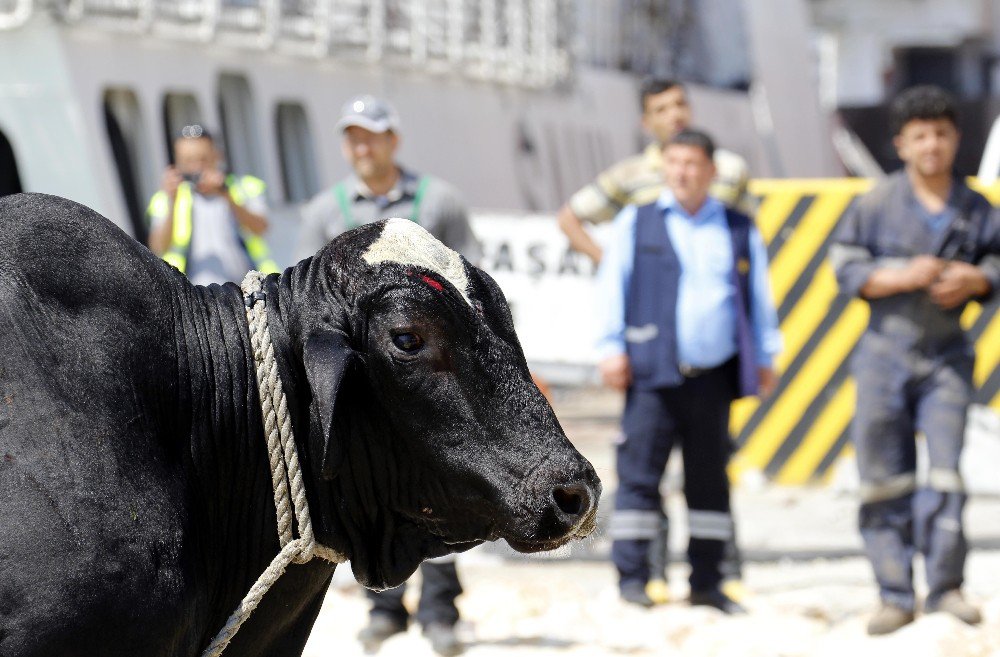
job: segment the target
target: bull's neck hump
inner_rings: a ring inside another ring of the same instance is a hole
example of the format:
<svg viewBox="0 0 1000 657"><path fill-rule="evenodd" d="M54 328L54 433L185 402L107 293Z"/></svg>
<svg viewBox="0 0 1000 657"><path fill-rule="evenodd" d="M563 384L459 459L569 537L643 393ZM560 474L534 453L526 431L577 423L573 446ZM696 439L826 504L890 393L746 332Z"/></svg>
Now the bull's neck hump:
<svg viewBox="0 0 1000 657"><path fill-rule="evenodd" d="M252 428L259 428L260 421L251 421L259 415L259 405L250 406L249 402L258 400L252 350L240 290L231 283L223 286L193 287L188 290L182 308L177 338L182 376L186 374L186 388L190 395L192 429L212 432L222 440L244 442Z"/></svg>
<svg viewBox="0 0 1000 657"><path fill-rule="evenodd" d="M213 516L237 513L254 516L266 514L266 502L271 498L270 473L265 447L253 355L241 291L233 283L221 286L187 287L179 294L179 319L176 323L179 372L178 390L189 440L194 473L205 498L206 511Z"/></svg>
<svg viewBox="0 0 1000 657"><path fill-rule="evenodd" d="M202 287L186 286L177 297L182 309L177 326L177 339L181 378L187 377L180 387L190 397L187 405L190 427L192 515L198 548L206 562L223 563L227 566L204 573L204 586L220 604L204 617L206 640L212 637L246 593L249 585L268 565L279 547L271 473L263 427L253 351L242 293L236 284ZM268 620L279 626L290 622L299 607L294 603L271 615Z"/></svg>

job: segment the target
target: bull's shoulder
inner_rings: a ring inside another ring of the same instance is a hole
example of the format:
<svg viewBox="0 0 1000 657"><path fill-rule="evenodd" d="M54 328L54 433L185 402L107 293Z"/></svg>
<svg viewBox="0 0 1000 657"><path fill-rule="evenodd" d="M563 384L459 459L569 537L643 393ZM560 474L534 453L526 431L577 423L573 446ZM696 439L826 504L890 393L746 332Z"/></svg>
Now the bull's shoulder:
<svg viewBox="0 0 1000 657"><path fill-rule="evenodd" d="M61 197L38 193L27 193L7 196L0 199L0 244L22 243L26 237L34 236L36 242L45 239L53 247L72 242L101 239L103 233L109 236L109 232L104 224L110 222L98 213L78 203Z"/></svg>
<svg viewBox="0 0 1000 657"><path fill-rule="evenodd" d="M6 275L0 278L0 289L7 279L7 294L24 294L29 291L42 299L52 299L72 304L91 302L114 305L127 304L145 290L155 293L158 281L165 282L170 278L170 269L145 248L100 214L82 205L60 197L42 194L19 194L0 199L0 272Z"/></svg>
<svg viewBox="0 0 1000 657"><path fill-rule="evenodd" d="M38 194L25 194L0 199L0 336L16 347L0 358L0 366L9 372L18 370L45 387L53 397L77 399L87 389L93 399L103 399L113 406L121 395L108 392L117 385L129 391L129 380L150 363L169 364L173 345L170 325L178 283L169 281L173 270L99 214L67 199Z"/></svg>

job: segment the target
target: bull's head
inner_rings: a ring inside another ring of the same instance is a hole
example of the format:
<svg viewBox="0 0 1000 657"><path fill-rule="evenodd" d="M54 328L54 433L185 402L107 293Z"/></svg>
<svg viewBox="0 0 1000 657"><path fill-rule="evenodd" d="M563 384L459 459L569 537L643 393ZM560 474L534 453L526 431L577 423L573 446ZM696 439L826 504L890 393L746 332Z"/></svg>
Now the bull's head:
<svg viewBox="0 0 1000 657"><path fill-rule="evenodd" d="M311 496L319 541L349 555L357 581L374 588L398 585L425 559L467 549L485 540L504 539L518 551L548 550L593 530L601 485L591 465L567 440L553 412L531 380L506 301L495 282L411 221L395 219L364 226L340 237L311 259L288 271L281 285L293 293L296 318L288 325L293 350L299 353L310 394L299 394L300 418L308 414L308 438L303 458L320 492Z"/></svg>

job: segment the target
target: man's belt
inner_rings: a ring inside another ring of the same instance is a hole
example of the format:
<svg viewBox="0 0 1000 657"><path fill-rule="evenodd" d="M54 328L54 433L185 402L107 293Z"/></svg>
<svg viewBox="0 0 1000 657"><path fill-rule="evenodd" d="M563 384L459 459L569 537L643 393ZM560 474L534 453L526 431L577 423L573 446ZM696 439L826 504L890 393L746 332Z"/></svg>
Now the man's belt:
<svg viewBox="0 0 1000 657"><path fill-rule="evenodd" d="M685 364L680 364L678 368L679 372L686 378L696 378L718 369L718 366L705 368L703 367L696 367Z"/></svg>

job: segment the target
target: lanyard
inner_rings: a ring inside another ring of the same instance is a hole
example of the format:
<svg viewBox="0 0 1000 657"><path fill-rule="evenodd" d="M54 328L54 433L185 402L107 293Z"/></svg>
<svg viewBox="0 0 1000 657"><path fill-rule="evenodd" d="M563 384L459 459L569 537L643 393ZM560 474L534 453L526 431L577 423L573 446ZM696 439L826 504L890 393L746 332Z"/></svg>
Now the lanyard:
<svg viewBox="0 0 1000 657"><path fill-rule="evenodd" d="M346 186L343 181L336 185L333 189L334 194L337 200L344 218L346 230L350 230L359 226L358 222L354 218L351 209L352 204L348 197ZM417 188L414 194L410 220L419 225L420 214L419 214L421 202L429 182L428 176L422 176L419 181Z"/></svg>

